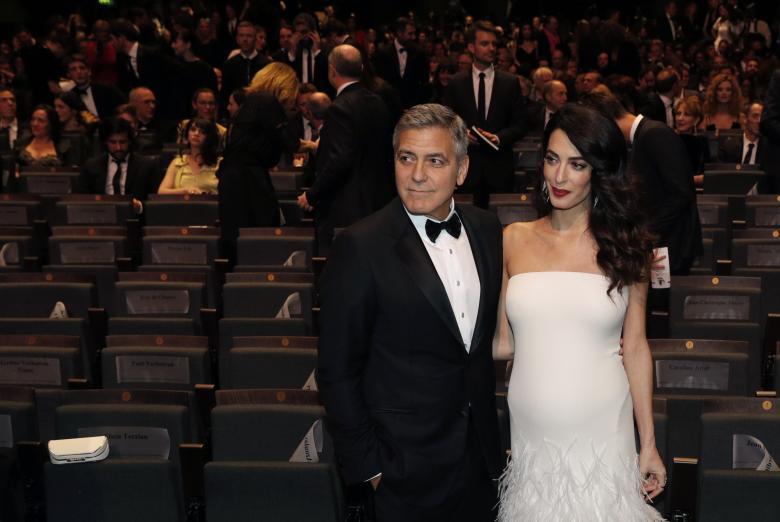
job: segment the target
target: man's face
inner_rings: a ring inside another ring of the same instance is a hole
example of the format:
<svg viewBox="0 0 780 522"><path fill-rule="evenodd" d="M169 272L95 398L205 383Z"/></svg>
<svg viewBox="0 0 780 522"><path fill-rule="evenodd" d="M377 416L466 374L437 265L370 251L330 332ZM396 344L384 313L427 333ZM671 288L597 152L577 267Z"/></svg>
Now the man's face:
<svg viewBox="0 0 780 522"><path fill-rule="evenodd" d="M200 19L196 30L198 38L202 40L206 40L210 37L211 33L211 29L210 20L206 18L202 18L204 19Z"/></svg>
<svg viewBox="0 0 780 522"><path fill-rule="evenodd" d="M91 72L85 63L79 61L75 61L68 64L67 74L68 78L76 83L76 85L83 88L89 85L91 80Z"/></svg>
<svg viewBox="0 0 780 522"><path fill-rule="evenodd" d="M433 216L438 219L447 218L450 202L455 189L465 181L468 169L468 156L458 166L453 141L448 130L437 127L419 128L401 132L395 157L395 175L397 191L406 209L412 214Z"/></svg>
<svg viewBox="0 0 780 522"><path fill-rule="evenodd" d="M304 39L308 38L311 31L308 25L303 23L295 26L295 32L299 42Z"/></svg>
<svg viewBox="0 0 780 522"><path fill-rule="evenodd" d="M112 158L123 162L129 152L129 137L124 133L110 134L105 144L107 149Z"/></svg>
<svg viewBox="0 0 780 522"><path fill-rule="evenodd" d="M754 59L750 59L746 62L745 67L745 74L748 75L755 75L758 71L758 61Z"/></svg>
<svg viewBox="0 0 780 522"><path fill-rule="evenodd" d="M153 92L149 90L142 90L134 96L131 102L135 109L139 120L143 122L147 122L153 119L156 111L156 98Z"/></svg>
<svg viewBox="0 0 780 522"><path fill-rule="evenodd" d="M238 29L236 36L237 45L243 54L251 54L255 47L256 31L253 27L243 26Z"/></svg>
<svg viewBox="0 0 780 522"><path fill-rule="evenodd" d="M416 40L416 30L414 24L407 24L402 32L396 33L396 37L402 45L407 45L412 42Z"/></svg>
<svg viewBox="0 0 780 522"><path fill-rule="evenodd" d="M0 91L0 118L7 120L13 120L16 116L17 107L15 95L10 91Z"/></svg>
<svg viewBox="0 0 780 522"><path fill-rule="evenodd" d="M190 43L184 42L181 38L177 37L171 44L171 46L176 56L179 57L183 56L190 48Z"/></svg>
<svg viewBox="0 0 780 522"><path fill-rule="evenodd" d="M279 42L280 48L285 49L289 49L292 37L292 30L286 27L282 27L279 32Z"/></svg>
<svg viewBox="0 0 780 522"><path fill-rule="evenodd" d="M468 50L472 53L475 62L484 66L488 66L495 61L497 49L497 39L495 34L487 31L481 31L477 30L475 35L475 39L474 43L468 43Z"/></svg>
<svg viewBox="0 0 780 522"><path fill-rule="evenodd" d="M556 112L562 108L567 102L567 87L561 82L555 81L551 86L551 90L546 97L546 101L549 109L554 112Z"/></svg>
<svg viewBox="0 0 780 522"><path fill-rule="evenodd" d="M598 82L597 77L595 73L586 73L583 78L583 87L585 90L585 92L589 92L596 86Z"/></svg>
<svg viewBox="0 0 780 522"><path fill-rule="evenodd" d="M263 51L266 46L266 31L257 31L256 35L255 44L255 49L259 52Z"/></svg>
<svg viewBox="0 0 780 522"><path fill-rule="evenodd" d="M562 70L564 66L565 57L563 52L560 50L555 50L552 54L552 67L557 70Z"/></svg>
<svg viewBox="0 0 780 522"><path fill-rule="evenodd" d="M296 101L296 105L298 110L307 120L312 121L314 117L313 116L309 108L308 103L311 97L311 93L307 93L298 95Z"/></svg>
<svg viewBox="0 0 780 522"><path fill-rule="evenodd" d="M214 95L209 92L201 92L197 97L192 107L195 109L197 117L207 119L213 121L216 119L216 101Z"/></svg>
<svg viewBox="0 0 780 522"><path fill-rule="evenodd" d="M470 71L472 67L472 59L470 55L466 53L461 53L458 57L458 70L462 72L463 71Z"/></svg>
<svg viewBox="0 0 780 522"><path fill-rule="evenodd" d="M755 103L750 106L745 118L746 128L748 132L754 135L760 135L759 127L763 110L763 105Z"/></svg>
<svg viewBox="0 0 780 522"><path fill-rule="evenodd" d="M667 12L669 16L673 17L677 15L678 8L676 3L674 2L669 2L666 7Z"/></svg>

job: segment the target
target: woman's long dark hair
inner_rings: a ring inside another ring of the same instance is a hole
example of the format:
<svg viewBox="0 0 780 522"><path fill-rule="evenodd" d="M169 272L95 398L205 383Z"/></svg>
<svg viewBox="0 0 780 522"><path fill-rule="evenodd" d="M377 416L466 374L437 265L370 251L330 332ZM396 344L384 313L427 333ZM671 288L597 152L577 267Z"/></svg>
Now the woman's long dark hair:
<svg viewBox="0 0 780 522"><path fill-rule="evenodd" d="M195 127L202 131L204 135L204 139L200 151L203 164L211 166L216 165L219 156L218 152L219 142L219 134L216 124L212 121L201 118L192 118L188 123L183 134L186 138L190 129Z"/></svg>
<svg viewBox="0 0 780 522"><path fill-rule="evenodd" d="M45 112L47 116L49 127L48 129L49 137L57 148L61 137L62 127L55 109L51 105L43 104L39 104L32 109L30 115L39 110L41 110Z"/></svg>
<svg viewBox="0 0 780 522"><path fill-rule="evenodd" d="M551 134L556 130L562 131L592 169L591 176L591 200L598 203L591 205L589 213L589 229L597 244L597 263L610 281L608 292L648 280L648 272L652 255L652 238L645 225L645 217L640 210L637 189L627 172L627 147L622 133L615 122L592 109L580 105L568 104L552 116L544 132L542 152L547 150ZM544 176L540 174L537 184L534 201L540 216L550 215L552 209L549 198L544 196L541 190Z"/></svg>

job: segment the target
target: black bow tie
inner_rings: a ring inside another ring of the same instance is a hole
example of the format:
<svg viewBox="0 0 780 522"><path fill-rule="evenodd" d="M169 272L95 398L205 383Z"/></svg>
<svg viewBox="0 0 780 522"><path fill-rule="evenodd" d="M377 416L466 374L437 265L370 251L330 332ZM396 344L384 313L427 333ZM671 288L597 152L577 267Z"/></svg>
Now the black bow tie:
<svg viewBox="0 0 780 522"><path fill-rule="evenodd" d="M398 51L400 53L405 53L407 51L406 48L399 48Z"/></svg>
<svg viewBox="0 0 780 522"><path fill-rule="evenodd" d="M75 87L74 90L76 93L83 96L88 94L89 87L83 88Z"/></svg>
<svg viewBox="0 0 780 522"><path fill-rule="evenodd" d="M438 222L428 219L426 222L425 227L426 233L430 240L435 243L441 232L445 230L454 238L459 238L461 231L462 224L457 214L453 214L448 220L442 222Z"/></svg>

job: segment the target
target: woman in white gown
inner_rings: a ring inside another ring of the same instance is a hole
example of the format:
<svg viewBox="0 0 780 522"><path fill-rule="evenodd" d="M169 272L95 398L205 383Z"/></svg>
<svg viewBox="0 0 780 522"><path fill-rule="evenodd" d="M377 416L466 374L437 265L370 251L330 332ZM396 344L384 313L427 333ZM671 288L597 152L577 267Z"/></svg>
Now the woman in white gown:
<svg viewBox="0 0 780 522"><path fill-rule="evenodd" d="M643 225L626 172L626 143L616 124L593 110L569 104L552 117L545 131L543 173L539 182L537 204L542 219L533 222L512 224L504 231L504 278L494 350L497 357L514 357L508 395L512 456L500 481L500 522L640 522L664 520L646 501L661 493L666 483L666 471L655 445L652 411L651 359L645 333L646 283L652 255L651 240ZM641 450L636 455L634 419L638 428Z"/></svg>

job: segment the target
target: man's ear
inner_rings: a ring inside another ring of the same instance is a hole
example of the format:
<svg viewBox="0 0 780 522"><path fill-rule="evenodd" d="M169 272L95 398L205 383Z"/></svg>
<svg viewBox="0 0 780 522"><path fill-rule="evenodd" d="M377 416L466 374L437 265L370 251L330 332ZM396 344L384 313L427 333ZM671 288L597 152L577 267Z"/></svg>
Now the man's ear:
<svg viewBox="0 0 780 522"><path fill-rule="evenodd" d="M458 168L458 172L456 180L456 186L461 187L465 181L468 174L469 161L469 157L467 154L462 160Z"/></svg>

